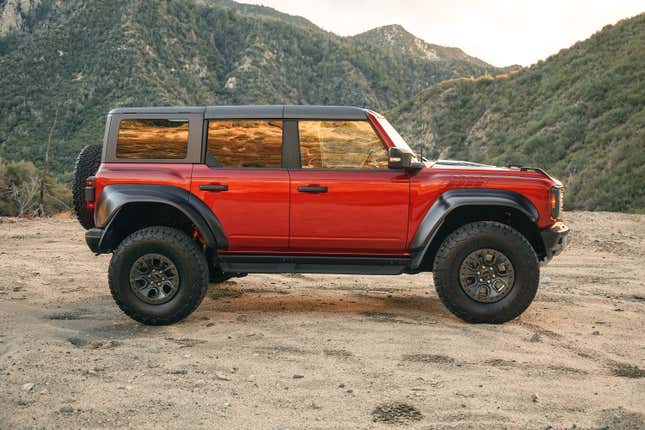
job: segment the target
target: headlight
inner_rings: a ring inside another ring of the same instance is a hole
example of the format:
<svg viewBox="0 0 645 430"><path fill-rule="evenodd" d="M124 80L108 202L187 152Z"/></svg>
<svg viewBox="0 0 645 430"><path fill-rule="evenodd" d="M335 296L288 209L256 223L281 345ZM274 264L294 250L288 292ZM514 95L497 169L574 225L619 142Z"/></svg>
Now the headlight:
<svg viewBox="0 0 645 430"><path fill-rule="evenodd" d="M551 213L551 217L555 219L559 218L561 211L563 207L563 203L564 195L562 187L555 187L555 186L551 188L549 198L550 209Z"/></svg>

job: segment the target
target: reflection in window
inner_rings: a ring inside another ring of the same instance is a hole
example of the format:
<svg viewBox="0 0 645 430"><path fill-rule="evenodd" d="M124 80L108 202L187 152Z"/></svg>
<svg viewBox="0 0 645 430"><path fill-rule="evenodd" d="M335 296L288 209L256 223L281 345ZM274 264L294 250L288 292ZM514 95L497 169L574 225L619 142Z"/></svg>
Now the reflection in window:
<svg viewBox="0 0 645 430"><path fill-rule="evenodd" d="M387 152L383 144L368 121L299 121L300 150L302 168L355 169L386 169L388 164Z"/></svg>
<svg viewBox="0 0 645 430"><path fill-rule="evenodd" d="M149 119L120 120L117 144L116 158L133 159L186 159L188 141L189 125L187 120Z"/></svg>
<svg viewBox="0 0 645 430"><path fill-rule="evenodd" d="M218 120L209 122L208 131L208 159L214 159L214 165L224 167L281 168L282 138L282 120Z"/></svg>

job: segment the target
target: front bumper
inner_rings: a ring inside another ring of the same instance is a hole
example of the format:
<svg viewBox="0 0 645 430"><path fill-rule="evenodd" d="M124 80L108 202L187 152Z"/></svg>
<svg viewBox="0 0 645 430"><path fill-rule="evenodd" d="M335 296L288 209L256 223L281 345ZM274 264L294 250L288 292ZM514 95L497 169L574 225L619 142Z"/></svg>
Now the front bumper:
<svg viewBox="0 0 645 430"><path fill-rule="evenodd" d="M541 236L544 244L545 254L544 262L547 263L555 256L559 255L568 244L569 240L569 229L563 222L558 222L549 228L541 231Z"/></svg>

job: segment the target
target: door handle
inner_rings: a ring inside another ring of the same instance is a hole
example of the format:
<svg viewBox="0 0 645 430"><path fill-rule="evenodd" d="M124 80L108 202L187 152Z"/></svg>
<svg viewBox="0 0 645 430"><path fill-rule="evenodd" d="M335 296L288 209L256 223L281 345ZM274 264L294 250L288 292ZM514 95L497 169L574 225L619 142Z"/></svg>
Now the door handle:
<svg viewBox="0 0 645 430"><path fill-rule="evenodd" d="M200 186L200 190L206 191L219 192L228 191L228 185L216 184L208 184L206 185L202 185Z"/></svg>
<svg viewBox="0 0 645 430"><path fill-rule="evenodd" d="M326 186L299 186L298 189L299 192L312 193L327 193L328 191L328 187Z"/></svg>

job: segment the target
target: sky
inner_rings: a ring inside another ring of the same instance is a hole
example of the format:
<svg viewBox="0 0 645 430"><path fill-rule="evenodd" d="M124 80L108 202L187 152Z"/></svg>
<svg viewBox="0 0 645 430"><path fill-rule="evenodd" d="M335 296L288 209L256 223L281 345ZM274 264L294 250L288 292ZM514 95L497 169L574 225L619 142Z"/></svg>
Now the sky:
<svg viewBox="0 0 645 430"><path fill-rule="evenodd" d="M392 24L400 24L410 32L430 43L461 48L468 54L497 66L504 66L516 64L527 66L556 53L560 50L588 37L606 25L615 23L621 19L634 16L645 11L645 0L431 0L236 0L245 3L264 5L292 15L303 16L325 30L344 36L357 34L375 27Z"/></svg>

